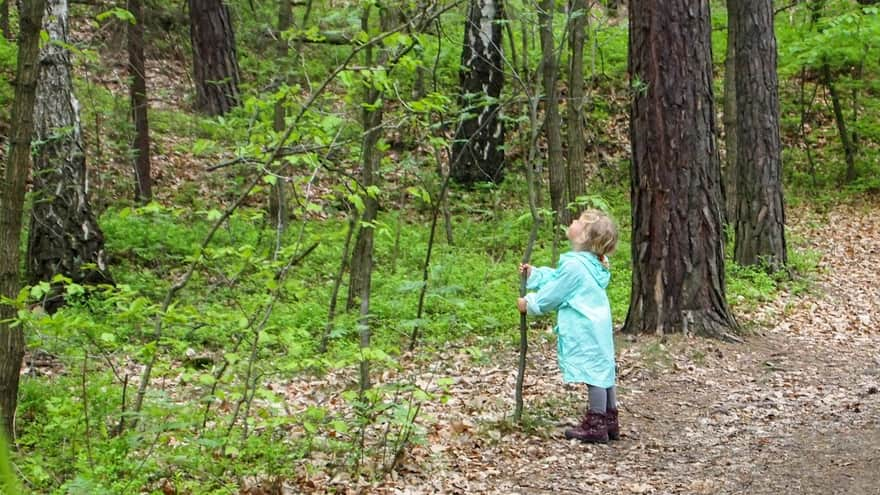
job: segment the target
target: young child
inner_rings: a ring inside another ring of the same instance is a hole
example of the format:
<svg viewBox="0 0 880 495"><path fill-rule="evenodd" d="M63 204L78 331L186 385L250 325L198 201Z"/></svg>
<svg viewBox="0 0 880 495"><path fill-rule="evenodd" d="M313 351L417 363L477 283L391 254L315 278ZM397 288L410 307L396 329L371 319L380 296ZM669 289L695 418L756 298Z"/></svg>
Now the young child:
<svg viewBox="0 0 880 495"><path fill-rule="evenodd" d="M518 299L518 308L521 313L540 315L557 310L558 363L565 383L587 383L589 406L580 426L565 430L565 437L592 443L603 443L619 439L619 432L615 382L615 357L610 306L606 291L610 278L607 256L613 252L618 242L617 228L610 217L598 210L586 210L567 229L567 237L571 241L572 251L562 254L556 270L546 267L534 268L527 264L520 265L520 271L528 276L527 289L538 290Z"/></svg>

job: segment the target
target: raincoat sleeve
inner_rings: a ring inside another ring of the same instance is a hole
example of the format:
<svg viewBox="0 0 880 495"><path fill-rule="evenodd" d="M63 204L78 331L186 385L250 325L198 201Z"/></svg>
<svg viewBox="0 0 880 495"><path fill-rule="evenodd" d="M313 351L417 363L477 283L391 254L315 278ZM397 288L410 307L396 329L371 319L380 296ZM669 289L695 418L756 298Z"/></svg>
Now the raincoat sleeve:
<svg viewBox="0 0 880 495"><path fill-rule="evenodd" d="M575 271L563 266L550 275L549 280L545 282L537 292L527 294L525 298L527 305L528 314L533 315L541 315L557 309L576 289L580 281L580 278Z"/></svg>
<svg viewBox="0 0 880 495"><path fill-rule="evenodd" d="M552 279L555 269L547 267L533 267L527 282L526 288L529 290L539 290L545 284Z"/></svg>

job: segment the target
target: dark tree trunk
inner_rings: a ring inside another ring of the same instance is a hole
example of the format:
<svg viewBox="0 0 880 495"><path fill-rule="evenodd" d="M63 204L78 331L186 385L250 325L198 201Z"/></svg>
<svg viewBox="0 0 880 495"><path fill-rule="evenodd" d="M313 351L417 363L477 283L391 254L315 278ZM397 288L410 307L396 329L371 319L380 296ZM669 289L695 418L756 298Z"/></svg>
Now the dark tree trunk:
<svg viewBox="0 0 880 495"><path fill-rule="evenodd" d="M631 301L624 330L628 332L663 334L678 332L723 337L738 329L725 300L724 260L719 161L715 138L715 119L712 84L711 27L708 0L695 0L691 2L665 2L658 0L639 0L630 4L630 70L633 99L631 113L631 135L632 157L631 179L633 214L632 252L633 268Z"/></svg>
<svg viewBox="0 0 880 495"><path fill-rule="evenodd" d="M34 109L35 138L40 144L34 151L33 189L34 193L27 254L27 269L29 282L49 281L57 274L61 274L78 283L94 284L111 282L105 261L103 235L91 210L88 200L86 164L82 141L78 104L73 92L68 44L68 15L67 0L49 0L44 28L50 41L43 46L40 55L40 72ZM62 294L54 293L43 303L50 312L63 302Z"/></svg>
<svg viewBox="0 0 880 495"><path fill-rule="evenodd" d="M727 0L728 19L727 24L727 48L725 62L724 91L724 109L725 155L724 184L726 222L731 225L736 225L737 194L736 183L738 175L737 168L737 137L736 76L736 54L734 14L737 0Z"/></svg>
<svg viewBox="0 0 880 495"><path fill-rule="evenodd" d="M570 37L571 57L569 81L569 100L567 109L568 133L568 140L567 195L570 201L574 201L586 192L587 168L585 162L585 116L583 110L585 103L583 55L584 48L586 20L589 13L589 8L586 0L571 0L570 8L573 13L573 17L570 23Z"/></svg>
<svg viewBox="0 0 880 495"><path fill-rule="evenodd" d="M502 27L503 13L501 0L470 0L460 70L460 106L466 115L457 128L453 145L451 168L451 178L462 185L471 186L480 181L500 182L503 178L504 164L504 126L500 116L500 106L496 100L500 97L503 84L502 43Z"/></svg>
<svg viewBox="0 0 880 495"><path fill-rule="evenodd" d="M196 90L196 109L211 115L222 115L239 104L239 69L237 61L234 33L228 8L222 0L189 0L193 57L193 67Z"/></svg>
<svg viewBox="0 0 880 495"><path fill-rule="evenodd" d="M127 8L135 18L135 22L128 25L128 40L129 70L131 79L130 96L132 115L135 127L135 136L132 148L134 152L135 192L135 200L142 203L148 203L152 198L152 192L150 142L148 119L148 102L146 86L144 46L144 21L142 0L128 0Z"/></svg>
<svg viewBox="0 0 880 495"><path fill-rule="evenodd" d="M538 14L542 54L541 69L545 106L544 130L548 145L547 164L549 173L551 206L555 213L554 219L557 224L566 224L570 215L566 208L567 200L566 189L567 191L565 164L563 158L558 99L558 95L556 87L556 79L558 71L553 34L553 20L555 0L542 0Z"/></svg>
<svg viewBox="0 0 880 495"><path fill-rule="evenodd" d="M39 68L39 48L41 21L45 8L45 0L33 0L25 3L20 15L15 94L11 112L10 146L7 165L4 172L5 179L0 187L0 295L12 299L17 297L20 287L20 246L24 198L29 169L29 164L34 122L34 106ZM4 430L9 439L14 439L14 421L21 365L25 347L22 326L11 327L10 321L15 315L15 307L0 303L0 416Z"/></svg>
<svg viewBox="0 0 880 495"><path fill-rule="evenodd" d="M773 27L773 6L771 0L737 0L735 9L737 121L737 205L734 258L738 264L753 265L763 261L775 270L787 264L786 244L784 230L785 219L781 175L781 146L779 126L779 106L776 64L776 43Z"/></svg>

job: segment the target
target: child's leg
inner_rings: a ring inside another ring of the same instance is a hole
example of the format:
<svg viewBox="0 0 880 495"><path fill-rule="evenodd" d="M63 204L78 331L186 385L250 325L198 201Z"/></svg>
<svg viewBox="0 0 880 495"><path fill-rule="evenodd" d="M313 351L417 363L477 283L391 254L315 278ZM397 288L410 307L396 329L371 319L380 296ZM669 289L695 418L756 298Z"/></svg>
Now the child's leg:
<svg viewBox="0 0 880 495"><path fill-rule="evenodd" d="M608 403L607 400L607 389L591 385L588 384L589 411L599 413L604 415L606 411Z"/></svg>
<svg viewBox="0 0 880 495"><path fill-rule="evenodd" d="M565 431L565 437L569 439L576 439L590 443L608 443L609 437L606 421L607 393L607 389L602 387L593 386L588 384L588 388L589 408L580 425Z"/></svg>
<svg viewBox="0 0 880 495"><path fill-rule="evenodd" d="M616 397L616 387L613 386L606 389L606 399L607 403L606 418L607 427L609 439L614 440L618 440L620 437L619 420Z"/></svg>
<svg viewBox="0 0 880 495"><path fill-rule="evenodd" d="M616 386L613 386L606 389L607 394L606 397L606 405L607 409L615 410L617 409L616 390Z"/></svg>

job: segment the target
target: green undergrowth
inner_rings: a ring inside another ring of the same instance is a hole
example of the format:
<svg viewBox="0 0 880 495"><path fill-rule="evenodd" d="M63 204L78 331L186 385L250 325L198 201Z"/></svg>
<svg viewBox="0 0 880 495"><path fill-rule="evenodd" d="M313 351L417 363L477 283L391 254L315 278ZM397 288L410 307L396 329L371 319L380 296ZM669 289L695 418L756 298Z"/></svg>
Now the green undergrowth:
<svg viewBox="0 0 880 495"><path fill-rule="evenodd" d="M520 281L517 272L532 221L526 208L500 200L523 194L523 186L512 180L506 191L453 192L452 244L446 238L442 215L436 232L422 317L417 314L430 222L429 211L388 209L375 222L375 260L370 309L371 348L361 350L357 309L345 312L347 279L342 285L336 319L328 328L328 308L348 223L336 214L294 222L279 243L260 210L240 210L222 224L200 258L198 249L220 212L216 210L192 211L151 204L140 208L110 208L100 218L117 287L88 288L67 284L69 305L51 316L25 310L19 314L33 352L52 357L49 369L35 368L23 381L18 423L21 428L17 465L30 488L39 493L125 493L133 489L153 491L169 480L179 489L226 494L241 471L288 477L307 476L314 456L327 457L327 470L377 477L388 464L388 451L425 441L423 428L415 419L423 403L444 401L449 378L437 373L430 388L418 384L407 373L431 366L433 351L455 343L463 344L474 365L495 364L498 348L516 349L519 316L514 307ZM618 250L611 256L612 280L608 290L616 326L622 325L628 306L631 273L629 210L623 188L609 188L585 198L585 203L606 208L618 221L622 235ZM793 283L788 277L728 264L728 296L737 310L772 300L776 291ZM537 265L549 265L553 259L552 227L543 225L531 261ZM156 356L153 378L140 412L132 411L141 369ZM375 388L366 395L357 394L355 369L364 358L370 362ZM191 263L195 263L192 278L163 313L161 305L171 285L181 280ZM815 270L816 256L792 250L794 271L807 274ZM403 356L415 334L418 338L414 362ZM280 277L284 265L313 246L312 250ZM39 297L48 285L33 287L23 297ZM330 341L327 353L317 352L326 331ZM162 334L156 343L157 317Z"/></svg>

